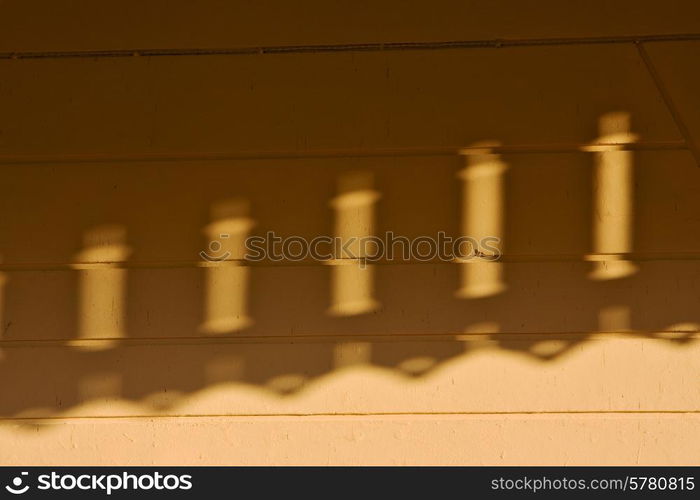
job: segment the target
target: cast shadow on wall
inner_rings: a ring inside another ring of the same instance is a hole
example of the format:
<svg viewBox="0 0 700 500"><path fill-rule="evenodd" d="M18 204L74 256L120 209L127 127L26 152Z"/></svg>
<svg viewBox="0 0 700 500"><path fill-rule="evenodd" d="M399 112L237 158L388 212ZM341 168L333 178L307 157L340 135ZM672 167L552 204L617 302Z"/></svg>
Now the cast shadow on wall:
<svg viewBox="0 0 700 500"><path fill-rule="evenodd" d="M505 349L545 362L559 358L594 335L609 334L662 338L680 345L694 341L700 322L697 294L700 241L700 173L686 151L635 151L628 113L614 112L602 116L590 148L563 152L507 152L491 141L472 144L458 155L297 158L278 159L13 166L7 166L8 204L18 216L3 222L2 325L0 376L4 381L21 381L22 390L3 390L0 415L13 416L39 408L56 413L103 396L117 397L162 409L210 386L226 383L246 384L279 396L295 393L319 377L353 366L374 366L413 377L425 375L443 363L481 349ZM498 237L502 256L497 261L443 261L437 258L384 259L362 266L352 259L246 261L245 238L269 233L306 242L323 234L346 238L395 233L411 241L443 232L450 236Z"/></svg>

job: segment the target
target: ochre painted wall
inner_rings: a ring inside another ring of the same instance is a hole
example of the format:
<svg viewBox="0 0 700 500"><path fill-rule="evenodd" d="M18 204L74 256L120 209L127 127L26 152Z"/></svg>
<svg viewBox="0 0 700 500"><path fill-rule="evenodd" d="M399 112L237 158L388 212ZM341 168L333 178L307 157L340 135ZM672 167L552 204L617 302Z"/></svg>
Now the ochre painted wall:
<svg viewBox="0 0 700 500"><path fill-rule="evenodd" d="M542 2L525 13L520 2L304 2L221 2L112 2L4 2L0 11L0 464L698 464L700 429L700 111L700 12L696 2ZM242 238L271 231L283 236L378 234L389 231L412 238L437 235L499 235L504 253L500 262L380 261L363 270L351 262L248 262L240 260ZM502 46L400 47L312 51L310 45L461 42L510 40ZM209 263L198 255L225 231L232 261ZM208 56L193 49L228 49Z"/></svg>

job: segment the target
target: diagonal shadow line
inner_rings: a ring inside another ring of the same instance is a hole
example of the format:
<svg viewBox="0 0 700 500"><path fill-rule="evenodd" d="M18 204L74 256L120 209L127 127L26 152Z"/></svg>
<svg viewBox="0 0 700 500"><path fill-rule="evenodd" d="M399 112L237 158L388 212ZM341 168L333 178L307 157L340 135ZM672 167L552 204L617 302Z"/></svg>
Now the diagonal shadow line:
<svg viewBox="0 0 700 500"><path fill-rule="evenodd" d="M694 158L698 167L700 167L700 151L688 129L678 109L672 99L670 93L666 87L660 74L655 67L642 41L637 41L635 45L639 54L663 101L674 121L674 122L685 141L687 146Z"/></svg>

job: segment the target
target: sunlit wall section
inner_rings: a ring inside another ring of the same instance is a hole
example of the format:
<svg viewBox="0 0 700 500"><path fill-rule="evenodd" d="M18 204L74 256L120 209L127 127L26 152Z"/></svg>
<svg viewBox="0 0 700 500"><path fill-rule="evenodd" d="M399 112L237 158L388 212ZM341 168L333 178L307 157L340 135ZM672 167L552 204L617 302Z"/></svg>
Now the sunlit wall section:
<svg viewBox="0 0 700 500"><path fill-rule="evenodd" d="M5 324L4 309L5 311L5 287L7 280L6 274L1 272L0 273L0 340L2 340L6 325ZM2 358L2 349L0 349L0 358ZM0 255L0 263L2 263L2 258Z"/></svg>
<svg viewBox="0 0 700 500"><path fill-rule="evenodd" d="M468 237L479 243L487 238L498 238L498 243L494 245L502 250L504 231L504 175L507 169L499 154L494 153L492 149L497 143L480 143L463 151L465 166L458 174L461 184L461 236ZM460 266L460 287L455 294L462 298L478 298L496 295L506 290L502 263L490 259L493 252L485 252L489 254L489 259L477 258L466 258ZM468 256L468 249L464 244L461 251L463 255ZM483 248L477 249L483 252Z"/></svg>
<svg viewBox="0 0 700 500"><path fill-rule="evenodd" d="M374 235L375 229L375 208L380 195L374 188L374 179L370 172L349 172L341 175L338 181L336 197L331 202L335 217L334 234L336 238L335 253L336 259L332 268L331 285L331 305L328 313L335 316L351 316L367 313L377 309L379 304L374 297L374 267L362 265L362 258L367 257L366 253L372 250L371 246L361 244L361 239Z"/></svg>
<svg viewBox="0 0 700 500"><path fill-rule="evenodd" d="M253 321L249 314L249 291L250 269L243 261L246 252L245 242L255 222L250 216L250 207L247 200L239 199L228 199L214 204L211 208L211 222L205 227L204 232L207 239L207 250L201 253L205 267L205 297L204 320L201 330L207 334L223 334L238 331L251 325Z"/></svg>
<svg viewBox="0 0 700 500"><path fill-rule="evenodd" d="M125 327L126 311L126 289L127 271L123 265L131 252L126 242L126 229L119 225L101 225L84 232L83 249L76 255L73 267L79 272L78 295L78 337L74 347L85 349L102 349L111 347L120 339L126 337ZM99 340L99 342L84 342L88 340Z"/></svg>
<svg viewBox="0 0 700 500"><path fill-rule="evenodd" d="M596 142L598 146L594 156L593 179L593 205L592 234L594 267L589 277L596 280L607 280L623 278L637 272L637 266L628 260L628 253L632 252L634 212L633 197L634 178L633 165L633 152L624 150L624 145L635 141L635 135L631 133L629 112L611 112L600 117L599 124L599 136Z"/></svg>

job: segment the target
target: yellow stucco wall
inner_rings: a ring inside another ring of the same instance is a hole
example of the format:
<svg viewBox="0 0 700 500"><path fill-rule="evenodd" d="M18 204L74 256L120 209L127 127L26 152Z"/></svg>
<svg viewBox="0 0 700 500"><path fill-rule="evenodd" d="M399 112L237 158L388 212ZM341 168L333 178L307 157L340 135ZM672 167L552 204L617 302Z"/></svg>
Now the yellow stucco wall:
<svg viewBox="0 0 700 500"><path fill-rule="evenodd" d="M700 71L700 11L695 2L540 2L525 12L519 2L367 2L174 2L56 3L3 1L0 8L0 464L697 464L700 460L700 306ZM389 231L412 238L438 234L500 236L504 255L499 262L380 261L363 270L348 262L249 262L238 260L243 237L271 231L283 236L378 234ZM234 261L209 263L198 256L225 231ZM424 48L400 45L311 50L309 46L424 43ZM200 49L227 49L214 55Z"/></svg>

